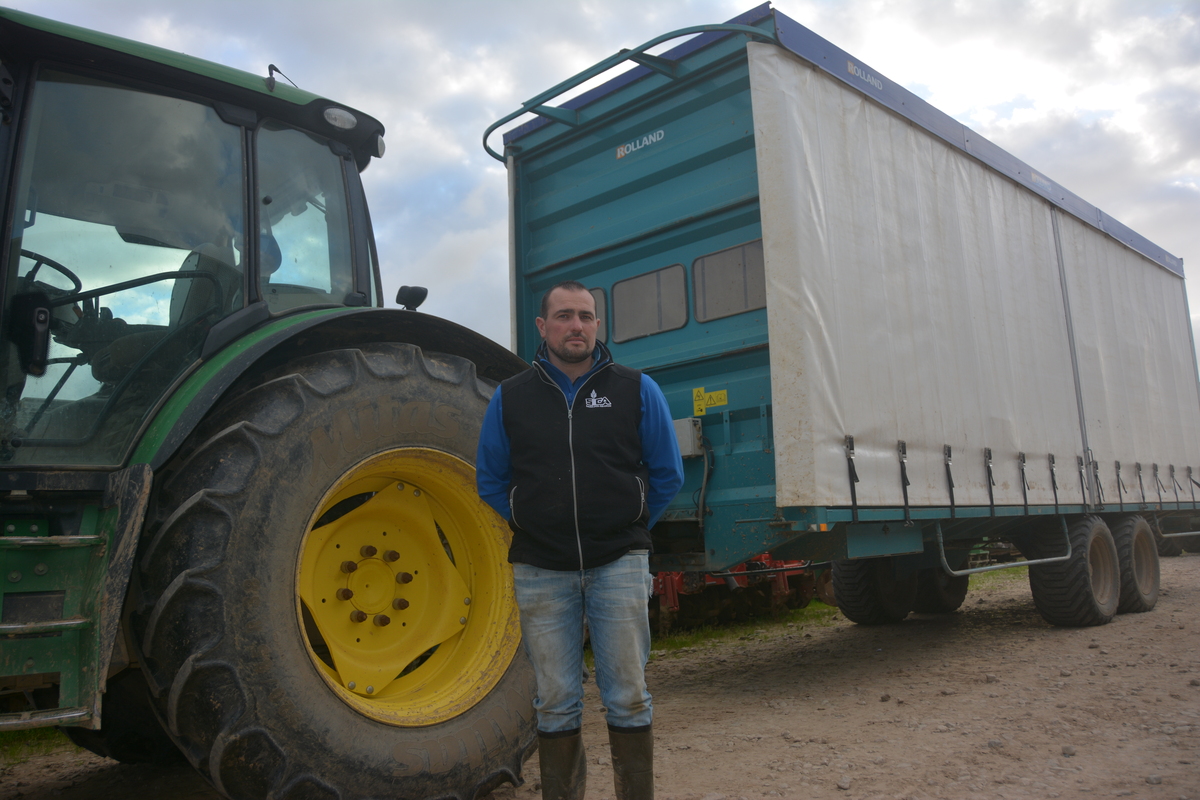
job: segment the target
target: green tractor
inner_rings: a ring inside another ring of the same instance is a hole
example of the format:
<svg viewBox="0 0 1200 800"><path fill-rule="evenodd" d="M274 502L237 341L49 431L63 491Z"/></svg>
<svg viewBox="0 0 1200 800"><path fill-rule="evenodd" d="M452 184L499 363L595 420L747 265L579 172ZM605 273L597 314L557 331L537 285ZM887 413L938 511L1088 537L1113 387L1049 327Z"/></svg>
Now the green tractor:
<svg viewBox="0 0 1200 800"><path fill-rule="evenodd" d="M473 460L480 421L495 383L524 366L513 354L471 330L415 311L425 290L403 286L400 309L385 309L369 214L359 173L383 153L383 125L365 114L275 81L172 52L0 9L0 178L3 186L0 351L0 730L59 725L78 744L121 761L158 761L183 756L230 798L476 797L518 776L534 744L531 671L522 652L506 554L508 527L475 496Z"/></svg>

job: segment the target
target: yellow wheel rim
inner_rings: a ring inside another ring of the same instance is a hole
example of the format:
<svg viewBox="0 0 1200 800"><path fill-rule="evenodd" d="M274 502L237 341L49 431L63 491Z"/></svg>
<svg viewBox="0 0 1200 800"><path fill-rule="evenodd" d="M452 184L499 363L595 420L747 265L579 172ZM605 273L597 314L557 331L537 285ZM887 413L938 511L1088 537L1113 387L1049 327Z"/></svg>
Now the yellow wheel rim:
<svg viewBox="0 0 1200 800"><path fill-rule="evenodd" d="M476 496L474 467L448 453L424 448L403 448L378 455L352 469L320 499L301 546L297 577L297 608L311 660L332 690L359 712L375 720L398 726L423 726L449 720L477 704L495 686L514 657L519 643L519 627L507 554L510 533L502 519Z"/></svg>

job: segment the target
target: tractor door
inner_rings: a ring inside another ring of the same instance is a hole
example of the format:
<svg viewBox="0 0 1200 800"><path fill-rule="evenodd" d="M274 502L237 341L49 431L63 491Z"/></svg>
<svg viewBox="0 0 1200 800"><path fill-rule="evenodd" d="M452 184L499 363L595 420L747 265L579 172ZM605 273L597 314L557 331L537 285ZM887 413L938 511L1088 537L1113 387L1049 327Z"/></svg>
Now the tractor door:
<svg viewBox="0 0 1200 800"><path fill-rule="evenodd" d="M355 172L347 150L246 110L64 69L41 66L24 100L10 180L10 208L3 247L4 324L0 333L0 466L117 466L123 462L151 413L214 343L208 337L218 322L254 305L249 323L301 308L366 303L371 290L356 279L346 179ZM255 193L248 191L247 166L257 163Z"/></svg>

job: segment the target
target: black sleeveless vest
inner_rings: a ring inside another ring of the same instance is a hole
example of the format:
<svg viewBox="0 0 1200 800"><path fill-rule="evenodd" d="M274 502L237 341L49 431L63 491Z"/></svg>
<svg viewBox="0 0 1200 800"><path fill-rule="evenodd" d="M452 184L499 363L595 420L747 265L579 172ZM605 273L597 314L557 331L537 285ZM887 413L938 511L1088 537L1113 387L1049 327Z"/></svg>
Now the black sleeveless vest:
<svg viewBox="0 0 1200 800"><path fill-rule="evenodd" d="M638 429L641 419L641 372L611 362L585 380L569 409L563 391L538 365L501 383L504 428L510 440L512 478L509 498L513 536L508 560L556 570L588 569L610 563L632 549L649 549L647 493L649 471L641 462L641 442Z"/></svg>

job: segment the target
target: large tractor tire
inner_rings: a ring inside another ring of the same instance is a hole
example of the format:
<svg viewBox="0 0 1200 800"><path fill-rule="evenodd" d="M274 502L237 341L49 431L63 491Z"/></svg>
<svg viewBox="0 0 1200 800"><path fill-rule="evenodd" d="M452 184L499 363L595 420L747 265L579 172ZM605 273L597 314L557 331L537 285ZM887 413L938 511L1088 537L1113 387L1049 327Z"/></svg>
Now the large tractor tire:
<svg viewBox="0 0 1200 800"><path fill-rule="evenodd" d="M1120 599L1117 613L1136 613L1147 612L1153 609L1158 599L1160 586L1160 569L1159 556L1153 530L1145 518L1132 514L1119 520L1112 531L1117 551L1120 574Z"/></svg>
<svg viewBox="0 0 1200 800"><path fill-rule="evenodd" d="M1117 549L1108 526L1099 516L1085 516L1071 524L1068 531L1071 548L1071 558L1063 562L1030 566L1028 570L1030 585L1035 605L1045 620L1054 625L1073 627L1095 626L1109 623L1117 611L1121 592L1121 579Z"/></svg>
<svg viewBox="0 0 1200 800"><path fill-rule="evenodd" d="M905 619L914 607L918 584L918 574L915 570L898 576L891 557L869 559L835 560L832 565L832 588L838 607L849 620L862 625L895 624Z"/></svg>
<svg viewBox="0 0 1200 800"><path fill-rule="evenodd" d="M955 612L962 606L968 592L970 576L954 576L947 574L940 566L921 570L918 574L918 586L913 608L913 612L925 614L942 614Z"/></svg>
<svg viewBox="0 0 1200 800"><path fill-rule="evenodd" d="M476 495L473 464L481 420L493 387L478 380L471 362L400 344L379 344L299 358L222 401L157 478L138 560L134 628L156 712L183 753L217 789L232 799L407 797L474 798L505 782L520 783L520 767L535 746L532 671L522 651L507 550L509 530Z"/></svg>

